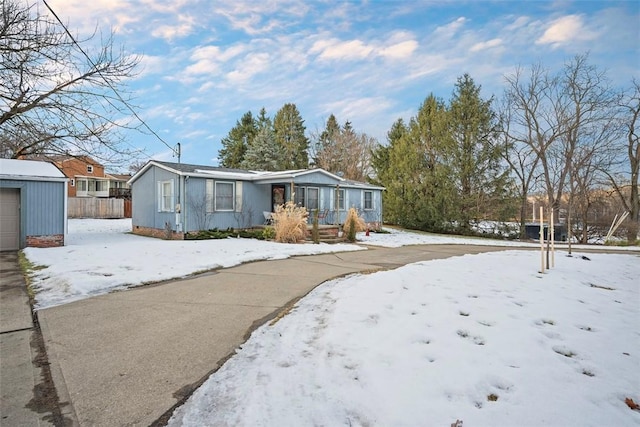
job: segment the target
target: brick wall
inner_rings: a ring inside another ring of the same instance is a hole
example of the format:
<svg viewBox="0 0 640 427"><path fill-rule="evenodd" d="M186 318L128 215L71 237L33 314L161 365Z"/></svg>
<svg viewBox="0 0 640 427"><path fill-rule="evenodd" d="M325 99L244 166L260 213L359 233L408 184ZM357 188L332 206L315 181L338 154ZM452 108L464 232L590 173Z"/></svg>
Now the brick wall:
<svg viewBox="0 0 640 427"><path fill-rule="evenodd" d="M140 226L134 225L132 230L133 234L158 238L167 239L167 230ZM169 238L171 240L184 240L184 233L180 232L171 231Z"/></svg>
<svg viewBox="0 0 640 427"><path fill-rule="evenodd" d="M64 235L60 234L56 235L36 236L26 236L26 247L36 247L40 248L57 247L64 246Z"/></svg>
<svg viewBox="0 0 640 427"><path fill-rule="evenodd" d="M88 157L82 156L77 158L70 158L62 160L56 162L56 164L67 177L74 180L76 176L83 176L104 178L105 176L104 167L90 158ZM68 197L76 197L76 184L74 181L74 186L71 186L71 180L68 184ZM87 166L92 166L93 168L92 172L88 172Z"/></svg>

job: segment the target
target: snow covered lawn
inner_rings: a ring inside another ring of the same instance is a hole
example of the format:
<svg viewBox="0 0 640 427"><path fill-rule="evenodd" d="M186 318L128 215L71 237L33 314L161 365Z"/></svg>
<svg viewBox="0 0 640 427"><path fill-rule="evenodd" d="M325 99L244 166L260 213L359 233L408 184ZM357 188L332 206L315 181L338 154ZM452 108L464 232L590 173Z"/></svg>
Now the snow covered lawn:
<svg viewBox="0 0 640 427"><path fill-rule="evenodd" d="M176 411L169 425L191 426L448 426L460 419L465 427L490 426L640 426L640 412L627 407L625 398L640 403L640 258L636 255L587 254L590 260L556 255L556 268L544 275L537 273L538 252L509 250L412 264L395 270L344 278L323 284L298 303L294 310L275 324L260 327L233 357Z"/></svg>
<svg viewBox="0 0 640 427"><path fill-rule="evenodd" d="M349 244L330 245L326 244L283 244L252 239L235 239L187 241L172 241L139 236L131 234L131 219L116 220L70 219L66 246L57 248L25 248L24 252L29 261L38 266L47 266L34 272L32 284L36 292L36 308L42 309L141 284L182 277L196 272L235 265L245 262L268 259L283 259L291 256L345 251L362 250L361 246Z"/></svg>

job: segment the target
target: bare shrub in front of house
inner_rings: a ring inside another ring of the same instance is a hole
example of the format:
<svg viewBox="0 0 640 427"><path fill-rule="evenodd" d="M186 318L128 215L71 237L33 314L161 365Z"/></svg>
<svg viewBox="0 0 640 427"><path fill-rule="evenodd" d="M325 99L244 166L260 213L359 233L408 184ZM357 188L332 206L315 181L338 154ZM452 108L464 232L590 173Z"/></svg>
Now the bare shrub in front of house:
<svg viewBox="0 0 640 427"><path fill-rule="evenodd" d="M348 240L352 242L356 241L356 233L366 230L367 226L363 218L359 216L357 210L354 208L350 208L347 214L345 222L343 226L343 230Z"/></svg>
<svg viewBox="0 0 640 427"><path fill-rule="evenodd" d="M275 233L275 241L283 243L296 243L305 239L307 228L307 224L308 212L305 207L298 207L294 202L290 201L283 205L276 206L275 211L272 216Z"/></svg>

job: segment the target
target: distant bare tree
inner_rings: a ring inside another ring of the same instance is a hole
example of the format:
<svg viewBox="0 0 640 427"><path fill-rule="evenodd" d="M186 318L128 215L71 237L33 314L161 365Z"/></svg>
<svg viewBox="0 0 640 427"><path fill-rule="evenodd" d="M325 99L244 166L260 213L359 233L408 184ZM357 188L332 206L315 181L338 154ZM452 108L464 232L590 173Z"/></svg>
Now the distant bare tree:
<svg viewBox="0 0 640 427"><path fill-rule="evenodd" d="M2 0L0 20L0 156L15 158L34 155L69 154L88 154L103 161L113 161L116 154L126 154L121 145L122 139L117 130L127 126L125 121L131 114L122 102L128 95L116 96L114 89L121 91L123 81L133 76L135 68L139 61L138 57L127 55L123 50L115 51L111 35L101 41L98 51L91 54L89 61L60 24L41 12L33 1ZM87 47L95 42L95 35L78 42Z"/></svg>
<svg viewBox="0 0 640 427"><path fill-rule="evenodd" d="M133 163L129 164L128 169L128 171L134 174L136 173L145 166L147 162L145 161L134 161Z"/></svg>
<svg viewBox="0 0 640 427"><path fill-rule="evenodd" d="M335 116L331 115L323 131L312 136L313 143L311 145L313 149L312 156L315 165L328 171L340 175L346 179L357 181L366 181L371 175L373 171L372 164L372 152L379 144L375 138L369 136L365 133L357 133L348 121L341 128L337 123Z"/></svg>
<svg viewBox="0 0 640 427"><path fill-rule="evenodd" d="M601 164L606 162L609 151L619 132L615 125L616 109L620 94L613 90L604 72L587 63L588 55L579 55L566 63L561 73L551 74L540 65L533 65L528 78L520 68L514 74L506 76L507 87L506 94L509 104L510 118L515 121L509 126L512 139L529 147L534 155L534 160L528 163L526 176L538 169L550 206L554 210L555 218L559 220L559 207L565 193L578 191L577 180L579 175L581 185L591 185L597 181L591 178ZM569 194L569 199L573 198L574 194ZM582 192L589 191L583 187Z"/></svg>
<svg viewBox="0 0 640 427"><path fill-rule="evenodd" d="M620 200L624 209L630 213L627 222L627 241L632 242L638 239L638 233L640 229L640 199L639 195L640 157L639 127L640 109L640 81L633 79L631 89L627 91L620 105L621 109L621 126L624 131L624 135L615 151L620 154L613 166L602 170L606 177L609 185L613 187L614 192Z"/></svg>
<svg viewBox="0 0 640 427"><path fill-rule="evenodd" d="M530 135L519 131L530 127L532 117L528 114L518 114L511 108L523 100L514 99L511 97L527 96L524 92L506 93L502 103L500 112L502 127L501 135L504 146L503 155L515 177L515 193L518 197L520 206L519 215L519 230L520 238L524 239L526 235L525 223L528 216L528 197L536 182L537 166L539 159L531 145L527 142Z"/></svg>

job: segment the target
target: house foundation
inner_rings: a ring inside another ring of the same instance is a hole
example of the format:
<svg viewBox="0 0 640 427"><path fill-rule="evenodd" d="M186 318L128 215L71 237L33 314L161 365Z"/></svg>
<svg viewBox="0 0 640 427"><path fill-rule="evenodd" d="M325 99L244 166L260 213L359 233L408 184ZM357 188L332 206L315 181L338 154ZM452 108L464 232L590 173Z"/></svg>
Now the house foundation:
<svg viewBox="0 0 640 427"><path fill-rule="evenodd" d="M135 225L134 224L132 231L133 234L144 236L159 238L169 240L184 240L184 232L176 232L172 230L168 229L160 229Z"/></svg>
<svg viewBox="0 0 640 427"><path fill-rule="evenodd" d="M64 246L64 235L60 234L55 235L35 236L26 236L26 247L32 247L42 248L57 247Z"/></svg>

